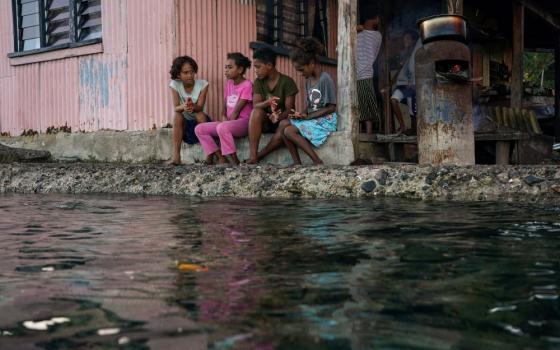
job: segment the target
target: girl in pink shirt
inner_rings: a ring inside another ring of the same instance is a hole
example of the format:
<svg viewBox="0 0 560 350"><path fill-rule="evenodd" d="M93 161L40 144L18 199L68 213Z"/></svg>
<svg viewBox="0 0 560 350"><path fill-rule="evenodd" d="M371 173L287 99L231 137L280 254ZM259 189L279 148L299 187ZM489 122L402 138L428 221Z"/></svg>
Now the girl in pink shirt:
<svg viewBox="0 0 560 350"><path fill-rule="evenodd" d="M250 80L246 80L244 76L247 70L251 65L251 61L245 56L240 53L228 53L225 68L225 73L227 80L224 91L224 99L223 114L219 121L215 122L199 124L195 129L196 134L208 159L212 159L211 155L216 154L219 159L223 160L224 155L231 164L238 165L239 161L234 138L241 138L248 135L248 126L251 113L253 108L252 101L252 84ZM219 138L221 147L217 146L215 138Z"/></svg>

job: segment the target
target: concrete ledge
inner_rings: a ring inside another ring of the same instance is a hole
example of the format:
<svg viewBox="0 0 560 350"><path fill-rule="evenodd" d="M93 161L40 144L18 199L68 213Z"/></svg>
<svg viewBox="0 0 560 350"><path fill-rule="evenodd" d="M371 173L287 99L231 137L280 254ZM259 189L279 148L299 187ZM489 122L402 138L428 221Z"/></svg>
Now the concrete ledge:
<svg viewBox="0 0 560 350"><path fill-rule="evenodd" d="M94 164L75 163L71 164L11 164L0 166L0 193L46 193L93 194L97 193L120 194L169 195L209 197L266 198L346 198L395 197L430 200L475 201L494 201L518 203L533 203L551 206L560 206L560 169L556 166L497 167L492 166L454 167L449 166L435 167L406 165L357 167L343 166L318 167L314 166L284 167L266 165L260 166L225 167L196 165L175 167L160 165Z"/></svg>
<svg viewBox="0 0 560 350"><path fill-rule="evenodd" d="M70 160L107 162L154 163L165 161L170 159L172 149L171 140L171 129L160 129L149 131L102 131L87 133L61 133L49 135L43 134L32 136L8 137L0 137L0 142L8 146L36 150L45 150L50 152L55 160ZM319 156L329 165L346 165L354 161L354 150L349 133L338 132L333 134L323 146L318 151ZM182 152L182 159L185 164L192 164L199 163L206 158L200 145L191 146L183 143ZM268 164L290 164L292 160L287 149L280 149L263 161ZM238 148L238 155L241 160L249 157L249 148L248 139L244 138L236 141ZM264 147L273 135L264 133L259 146ZM303 162L310 163L306 155L301 152Z"/></svg>

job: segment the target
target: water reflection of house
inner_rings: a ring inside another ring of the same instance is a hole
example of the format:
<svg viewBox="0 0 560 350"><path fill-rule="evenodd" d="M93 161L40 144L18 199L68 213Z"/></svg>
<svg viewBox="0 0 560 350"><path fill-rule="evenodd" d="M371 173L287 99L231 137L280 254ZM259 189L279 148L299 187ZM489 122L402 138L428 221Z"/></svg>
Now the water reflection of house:
<svg viewBox="0 0 560 350"><path fill-rule="evenodd" d="M134 0L13 0L0 2L0 16L5 19L0 24L0 130L15 136L29 129L45 132L49 126L58 127L67 124L73 131L126 130L146 130L167 124L172 113L167 90L169 64L175 55L188 54L196 58L200 65L199 76L212 82L208 105L210 114L220 113L223 81L223 60L227 52L238 51L251 55L253 49L263 45L272 47L280 54L279 69L292 76L298 76L285 56L296 38L306 35L314 35L324 43L326 48L322 63L325 69L338 78L340 123L338 132L323 151L337 156L330 157L331 163L349 163L365 151L371 152L371 137L359 137L355 100L354 67L355 29L361 1L353 0ZM523 107L521 58L524 46L552 49L558 54L560 20L557 13L560 9L556 3L542 0L508 1L464 0L464 14L470 20L471 46L473 53L473 74L484 78L475 88L478 95L490 94L493 100L489 103ZM380 88L388 89L391 84L390 58L399 50L400 37L405 29L415 28L417 18L448 11L447 2L442 0L395 1L379 0L383 12L384 49L377 64L380 78ZM510 100L504 93L498 102L493 89L503 67L502 62L512 71L511 78L505 79L512 92ZM392 133L393 120L386 105L383 133ZM304 98L300 98L297 105L302 106ZM555 128L558 135L558 116Z"/></svg>

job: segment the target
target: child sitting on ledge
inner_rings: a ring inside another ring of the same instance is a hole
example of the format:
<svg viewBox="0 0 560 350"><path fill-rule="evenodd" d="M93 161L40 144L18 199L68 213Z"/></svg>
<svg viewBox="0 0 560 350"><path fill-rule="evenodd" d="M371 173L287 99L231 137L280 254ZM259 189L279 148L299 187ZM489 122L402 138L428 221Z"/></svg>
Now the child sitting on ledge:
<svg viewBox="0 0 560 350"><path fill-rule="evenodd" d="M310 37L299 40L290 55L294 67L306 80L305 85L308 107L304 113L293 111L289 120L282 121L280 125L286 125L283 132L284 142L289 150L295 165L300 165L301 161L298 151L299 147L310 157L315 165L322 165L323 161L319 158L314 149L325 143L330 134L337 130L336 97L334 82L327 72L322 72L317 62L317 57L323 50L323 46L317 39Z"/></svg>
<svg viewBox="0 0 560 350"><path fill-rule="evenodd" d="M245 56L240 53L229 53L227 57L225 68L225 73L227 80L224 93L224 99L223 114L219 121L201 124L195 127L195 132L201 143L203 149L209 160L214 153L221 162L225 162L223 156L226 157L230 164L237 165L239 164L234 138L241 138L248 135L248 127L252 109L253 90L251 81L246 79L244 75L251 65L251 61ZM215 141L216 136L220 141L220 148Z"/></svg>

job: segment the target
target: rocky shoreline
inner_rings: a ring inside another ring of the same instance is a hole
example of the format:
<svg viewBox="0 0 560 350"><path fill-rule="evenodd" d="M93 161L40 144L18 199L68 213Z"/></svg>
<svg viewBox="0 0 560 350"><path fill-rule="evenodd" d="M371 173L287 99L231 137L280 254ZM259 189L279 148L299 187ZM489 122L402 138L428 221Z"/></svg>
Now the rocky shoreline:
<svg viewBox="0 0 560 350"><path fill-rule="evenodd" d="M146 165L79 163L56 163L34 164L13 163L0 165L0 193L8 193L121 194L166 195L205 197L268 198L315 198L320 199L343 198L393 197L428 200L475 201L495 201L560 205L560 166L489 166L455 167L451 166L433 167L409 165L302 167L259 166L223 167L210 167L198 165L174 167L163 165Z"/></svg>

